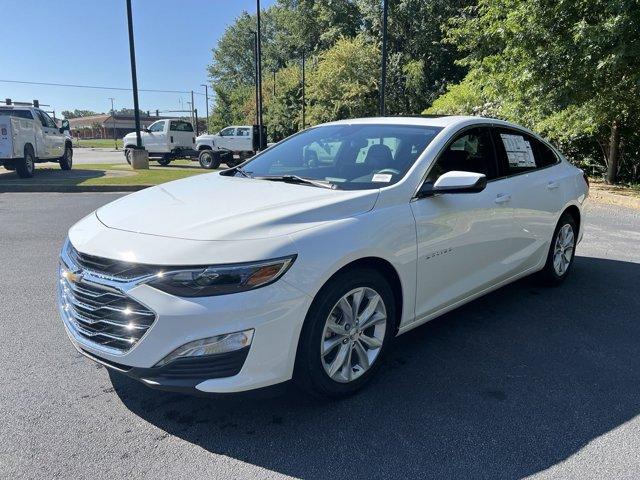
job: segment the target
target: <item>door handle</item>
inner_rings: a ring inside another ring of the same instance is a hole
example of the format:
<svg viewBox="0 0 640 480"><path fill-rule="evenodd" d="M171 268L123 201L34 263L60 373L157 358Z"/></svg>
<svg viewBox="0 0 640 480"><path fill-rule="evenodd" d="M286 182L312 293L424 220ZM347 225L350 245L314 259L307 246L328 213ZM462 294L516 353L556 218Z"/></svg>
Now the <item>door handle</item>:
<svg viewBox="0 0 640 480"><path fill-rule="evenodd" d="M494 201L497 204L505 203L511 200L511 195L509 194L498 194Z"/></svg>
<svg viewBox="0 0 640 480"><path fill-rule="evenodd" d="M551 190L559 187L559 183L555 181L549 181L547 184L547 189Z"/></svg>

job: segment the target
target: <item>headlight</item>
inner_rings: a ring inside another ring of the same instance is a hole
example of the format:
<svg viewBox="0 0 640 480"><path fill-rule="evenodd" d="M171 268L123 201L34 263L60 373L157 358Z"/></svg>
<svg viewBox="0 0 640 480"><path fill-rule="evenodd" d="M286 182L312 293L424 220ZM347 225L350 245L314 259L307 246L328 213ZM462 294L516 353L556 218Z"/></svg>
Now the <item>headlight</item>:
<svg viewBox="0 0 640 480"><path fill-rule="evenodd" d="M286 272L296 258L296 255L266 261L250 263L188 268L176 270L171 270L157 274L154 278L146 282L149 285L173 295L185 297L196 297L211 296L235 293L262 287L274 282Z"/></svg>

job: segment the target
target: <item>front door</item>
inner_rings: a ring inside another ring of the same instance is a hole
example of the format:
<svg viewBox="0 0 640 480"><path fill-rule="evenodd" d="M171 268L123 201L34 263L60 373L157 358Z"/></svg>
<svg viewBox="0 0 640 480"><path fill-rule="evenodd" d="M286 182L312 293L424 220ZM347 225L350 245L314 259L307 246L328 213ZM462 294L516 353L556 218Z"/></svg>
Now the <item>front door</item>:
<svg viewBox="0 0 640 480"><path fill-rule="evenodd" d="M218 147L223 150L229 150L234 151L233 145L236 131L236 127L227 127L219 132L219 138L217 142Z"/></svg>
<svg viewBox="0 0 640 480"><path fill-rule="evenodd" d="M42 126L42 133L44 145L45 156L39 155L42 158L54 159L59 158L64 154L65 134L61 133L53 120L47 113L41 110L35 110L38 114L40 122Z"/></svg>
<svg viewBox="0 0 640 480"><path fill-rule="evenodd" d="M167 150L166 141L165 125L166 121L160 120L150 125L144 141L146 150L151 153L166 153Z"/></svg>
<svg viewBox="0 0 640 480"><path fill-rule="evenodd" d="M465 171L485 174L488 180L486 188L478 193L466 193L444 194L414 200L411 205L416 223L418 252L416 306L416 321L420 320L460 301L473 294L484 290L513 274L514 266L510 257L514 251L513 236L513 210L510 205L510 191L508 181L497 179L498 170L495 150L489 127L473 127L459 132L440 155L429 172L426 182L435 182L440 175L450 171Z"/></svg>

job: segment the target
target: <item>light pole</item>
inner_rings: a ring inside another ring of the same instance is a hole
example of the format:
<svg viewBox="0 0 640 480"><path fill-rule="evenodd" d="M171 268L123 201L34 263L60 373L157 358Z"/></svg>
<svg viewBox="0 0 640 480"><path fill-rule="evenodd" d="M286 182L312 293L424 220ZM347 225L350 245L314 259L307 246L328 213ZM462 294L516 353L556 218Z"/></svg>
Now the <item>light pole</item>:
<svg viewBox="0 0 640 480"><path fill-rule="evenodd" d="M258 117L259 139L259 146L258 150L261 150L263 145L263 133L262 110L262 82L261 71L262 73L261 64L261 15L260 0L256 0L257 12L257 30L256 34L257 40L256 44L257 56L257 69L258 91Z"/></svg>
<svg viewBox="0 0 640 480"><path fill-rule="evenodd" d="M305 129L306 121L306 111L305 106L306 108L305 93L305 53L303 49L302 54L302 129L304 130Z"/></svg>
<svg viewBox="0 0 640 480"><path fill-rule="evenodd" d="M382 45L382 57L381 80L379 107L380 116L385 116L386 112L385 99L386 77L387 49L387 31L388 9L388 0L383 0L383 4Z"/></svg>
<svg viewBox="0 0 640 480"><path fill-rule="evenodd" d="M132 77L133 100L134 104L134 112L136 135L136 142L138 150L142 148L142 144L140 130L140 118L139 113L138 92L136 68L135 57L135 51L133 29L133 27L131 0L126 0L128 25L128 29L130 52L130 58Z"/></svg>
<svg viewBox="0 0 640 480"><path fill-rule="evenodd" d="M116 100L112 97L108 97L111 102L111 112L113 129L114 147L117 151L116 127L115 119L114 100Z"/></svg>
<svg viewBox="0 0 640 480"><path fill-rule="evenodd" d="M194 100L194 93L192 89L191 92L191 119L192 125L194 122L194 111L195 107Z"/></svg>
<svg viewBox="0 0 640 480"><path fill-rule="evenodd" d="M208 86L205 84L201 84L201 86L204 86L205 90L206 113L206 131L207 135L209 133L208 129L209 115L209 105L208 90Z"/></svg>
<svg viewBox="0 0 640 480"><path fill-rule="evenodd" d="M256 110L255 117L255 123L259 125L259 94L258 71L258 39L257 32L251 31L253 37L254 46L253 44L254 60L254 76L255 98L255 106Z"/></svg>

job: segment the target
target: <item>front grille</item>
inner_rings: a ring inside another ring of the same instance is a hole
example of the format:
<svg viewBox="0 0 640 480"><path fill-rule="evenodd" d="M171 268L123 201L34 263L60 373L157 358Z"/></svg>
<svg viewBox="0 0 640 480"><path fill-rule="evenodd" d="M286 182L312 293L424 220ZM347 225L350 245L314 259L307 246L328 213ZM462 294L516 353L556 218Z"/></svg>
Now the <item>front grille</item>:
<svg viewBox="0 0 640 480"><path fill-rule="evenodd" d="M59 300L62 317L73 336L80 342L113 354L121 354L132 348L144 335L156 319L155 313L144 305L125 294L135 283L133 279L142 276L133 272L140 272L142 267L130 263L127 269L122 268L123 263L103 258L80 254L68 243L62 255L62 263L60 271Z"/></svg>

